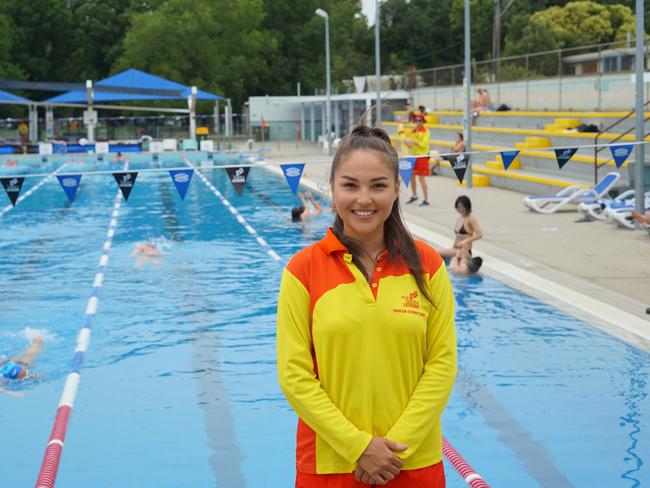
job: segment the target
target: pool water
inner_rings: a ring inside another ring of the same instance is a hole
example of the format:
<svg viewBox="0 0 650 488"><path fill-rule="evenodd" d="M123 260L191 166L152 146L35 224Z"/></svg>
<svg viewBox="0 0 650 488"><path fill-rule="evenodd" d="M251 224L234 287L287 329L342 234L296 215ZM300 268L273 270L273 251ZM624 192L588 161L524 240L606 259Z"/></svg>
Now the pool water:
<svg viewBox="0 0 650 488"><path fill-rule="evenodd" d="M195 175L185 201L180 199L167 172L140 174L127 204L123 204L69 428L57 482L61 487L181 487L292 487L294 472L295 416L278 388L275 367L275 301L282 269ZM443 431L450 442L493 487L643 486L650 483L650 454L648 380L650 356L528 296L488 278L455 278L460 375L443 419ZM70 204L55 178L0 218L0 291L4 310L0 320L0 357L11 355L27 346L29 337L44 335L46 342L34 368L44 379L18 388L25 398L0 395L0 430L4 448L0 457L1 487L34 486L88 300L117 190L112 175L85 176L74 204ZM236 196L222 169L202 171L284 260L323 235L332 218L326 214L305 228L289 221L289 209L298 203L282 178L255 167L242 197ZM150 238L165 242L161 267L152 262L136 269L132 247ZM446 464L448 487L466 486L460 477ZM52 172L66 160L54 158L44 170L33 165L32 172ZM133 157L132 169L151 166L147 156ZM161 164L182 167L180 160L166 155ZM117 163L108 162L97 169L122 169ZM23 193L40 180L28 178ZM74 162L80 171L94 168Z"/></svg>

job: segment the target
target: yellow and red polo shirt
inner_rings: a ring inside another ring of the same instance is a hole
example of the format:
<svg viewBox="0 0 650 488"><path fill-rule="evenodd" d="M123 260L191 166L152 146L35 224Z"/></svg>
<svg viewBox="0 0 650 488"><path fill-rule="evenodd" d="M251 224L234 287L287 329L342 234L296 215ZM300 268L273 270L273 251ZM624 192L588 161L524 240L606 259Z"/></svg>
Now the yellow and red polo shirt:
<svg viewBox="0 0 650 488"><path fill-rule="evenodd" d="M456 341L454 319L454 301L450 281L443 261L437 252L422 242L416 241L433 306L422 296L413 276L404 264L392 262L386 252L380 256L369 282L352 262L351 255L330 229L322 240L298 252L288 264L283 274L278 301L277 332L277 355L279 382L290 404L299 416L297 435L297 471L305 473L350 473L373 436L384 437L407 445L409 449L397 455L405 461L403 469L410 470L433 465L442 459L440 417L451 392L456 372Z"/></svg>
<svg viewBox="0 0 650 488"><path fill-rule="evenodd" d="M411 138L414 144L411 146L412 154L416 156L423 155L429 155L430 148L429 147L430 137L430 133L428 127L422 126L418 128L416 127L411 135Z"/></svg>

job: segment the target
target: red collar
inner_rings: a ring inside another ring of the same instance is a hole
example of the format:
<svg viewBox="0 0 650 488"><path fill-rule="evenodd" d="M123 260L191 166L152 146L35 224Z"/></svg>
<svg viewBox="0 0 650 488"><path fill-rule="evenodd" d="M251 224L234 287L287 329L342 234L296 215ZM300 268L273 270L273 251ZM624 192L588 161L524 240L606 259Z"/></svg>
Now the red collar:
<svg viewBox="0 0 650 488"><path fill-rule="evenodd" d="M420 127L416 127L415 130L415 131L420 132L426 132L427 130L427 129L424 125Z"/></svg>
<svg viewBox="0 0 650 488"><path fill-rule="evenodd" d="M318 245L325 253L330 254L341 251L348 252L348 250L333 233L332 228L329 228L325 236L318 243Z"/></svg>

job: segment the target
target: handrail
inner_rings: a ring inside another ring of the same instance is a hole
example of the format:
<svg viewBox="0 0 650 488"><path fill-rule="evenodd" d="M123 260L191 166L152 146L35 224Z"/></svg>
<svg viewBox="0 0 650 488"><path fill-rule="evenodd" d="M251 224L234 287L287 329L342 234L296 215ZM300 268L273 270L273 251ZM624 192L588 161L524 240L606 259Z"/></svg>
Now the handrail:
<svg viewBox="0 0 650 488"><path fill-rule="evenodd" d="M601 135L608 132L610 130L635 114L636 110L632 110L611 124L607 127L599 131L595 137L594 142L594 184L598 184L598 169L602 166L607 165L612 158L608 159L603 163L599 165L597 157L599 152L605 149L605 146L598 147L598 141ZM635 130L631 128L620 134L614 139L609 141L608 146L618 141L624 136ZM645 113L645 109L650 104L650 100L644 104L644 108L643 113ZM650 120L650 117L644 118L644 123ZM650 134L650 133L644 135L644 137Z"/></svg>

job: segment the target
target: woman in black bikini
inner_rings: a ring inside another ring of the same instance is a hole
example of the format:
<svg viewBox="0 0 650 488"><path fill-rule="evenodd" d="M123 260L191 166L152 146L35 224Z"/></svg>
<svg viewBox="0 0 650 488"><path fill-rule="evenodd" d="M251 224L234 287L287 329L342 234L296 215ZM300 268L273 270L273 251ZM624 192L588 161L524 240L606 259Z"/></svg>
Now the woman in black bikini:
<svg viewBox="0 0 650 488"><path fill-rule="evenodd" d="M452 248L443 249L439 249L438 252L443 258L451 258L456 256L458 250L462 250L471 255L472 245L473 242L482 238L483 234L479 224L476 218L472 213L471 201L468 197L463 195L457 198L455 202L455 208L459 214L458 218L455 225L455 239Z"/></svg>

